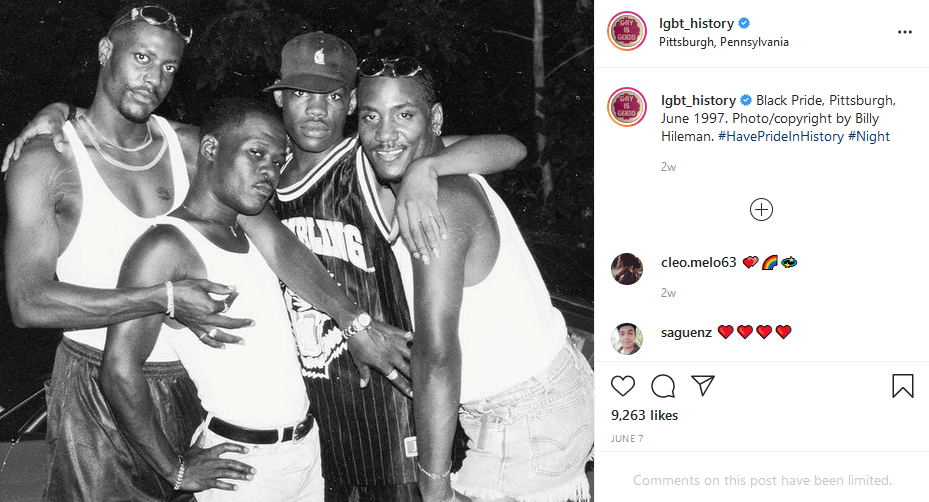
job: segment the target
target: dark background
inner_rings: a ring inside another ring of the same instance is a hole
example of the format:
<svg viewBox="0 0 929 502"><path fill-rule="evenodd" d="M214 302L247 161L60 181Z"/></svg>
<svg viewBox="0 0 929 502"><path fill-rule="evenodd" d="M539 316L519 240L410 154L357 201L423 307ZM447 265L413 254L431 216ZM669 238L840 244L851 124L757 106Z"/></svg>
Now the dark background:
<svg viewBox="0 0 929 502"><path fill-rule="evenodd" d="M553 292L592 303L593 237L593 0L467 0L313 1L281 0L230 0L223 2L180 0L161 3L190 21L195 31L173 88L157 113L179 121L197 124L206 106L217 97L256 96L278 76L281 48L292 36L319 29L341 37L354 47L359 57L413 55L435 73L445 113L445 134L507 133L520 139L530 151L526 159L513 171L493 176L490 181L509 205ZM96 46L122 2L113 0L3 0L0 9L0 145L6 145L41 107L55 100L89 106L97 77ZM15 328L10 321L4 289L0 294L0 406L7 407L37 390L51 368L58 333ZM537 12L542 13L544 82L537 90L534 81L533 38ZM550 191L543 188L541 165L551 166ZM5 228L5 201L0 206L0 235ZM539 114L535 110L536 90L540 98ZM546 140L540 152L539 138Z"/></svg>

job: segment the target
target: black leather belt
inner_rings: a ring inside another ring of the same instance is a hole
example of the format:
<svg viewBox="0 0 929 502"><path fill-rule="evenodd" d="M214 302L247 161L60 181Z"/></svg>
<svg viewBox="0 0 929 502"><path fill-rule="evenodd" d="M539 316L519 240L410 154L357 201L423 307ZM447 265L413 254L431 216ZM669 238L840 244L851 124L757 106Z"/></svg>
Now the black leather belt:
<svg viewBox="0 0 929 502"><path fill-rule="evenodd" d="M308 415L303 421L293 426L284 427L279 429L253 429L241 427L224 421L216 417L211 418L208 429L230 440L244 443L257 444L271 444L302 439L311 431L315 424L313 415Z"/></svg>

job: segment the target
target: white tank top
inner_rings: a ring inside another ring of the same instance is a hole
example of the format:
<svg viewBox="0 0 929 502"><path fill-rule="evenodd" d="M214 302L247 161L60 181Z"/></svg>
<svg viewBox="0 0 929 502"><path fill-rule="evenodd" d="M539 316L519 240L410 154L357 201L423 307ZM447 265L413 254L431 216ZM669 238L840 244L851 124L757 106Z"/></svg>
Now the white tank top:
<svg viewBox="0 0 929 502"><path fill-rule="evenodd" d="M293 424L305 418L309 403L299 365L296 345L291 330L278 279L250 240L248 253L233 253L217 247L186 221L168 216L159 218L158 223L172 225L178 228L193 245L206 267L207 278L218 283L235 285L239 294L228 311L228 316L254 319L256 326L228 331L244 339L246 345L226 345L226 349L214 349L202 343L187 328L176 330L163 324L157 345L169 345L176 352L196 386L204 410L223 420L247 428L273 428Z"/></svg>
<svg viewBox="0 0 929 502"><path fill-rule="evenodd" d="M498 255L491 271L485 279L476 285L464 288L459 321L459 336L462 354L461 402L464 403L494 395L528 379L546 368L564 345L567 332L562 313L552 306L550 297L536 264L511 214L503 201L481 176L472 174L472 178L480 184L489 201L499 230L500 244Z"/></svg>
<svg viewBox="0 0 929 502"><path fill-rule="evenodd" d="M71 121L65 123L63 129L73 153L80 179L82 208L74 235L64 252L58 258L56 272L60 281L94 288L111 289L116 287L123 258L136 239L153 224L154 218L144 218L135 214L113 195L98 172ZM164 138L168 142L169 162L172 172L174 191L174 200L169 212L180 206L186 197L189 186L187 167L177 135L165 119L152 115ZM91 329L65 331L64 336L103 351L107 327ZM154 351L147 361L173 361L178 359L173 352Z"/></svg>

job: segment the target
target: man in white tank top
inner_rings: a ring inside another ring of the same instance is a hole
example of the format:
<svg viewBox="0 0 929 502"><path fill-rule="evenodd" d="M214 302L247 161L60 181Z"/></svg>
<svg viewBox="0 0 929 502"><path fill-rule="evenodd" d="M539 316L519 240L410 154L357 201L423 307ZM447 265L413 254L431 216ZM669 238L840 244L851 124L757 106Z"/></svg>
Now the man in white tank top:
<svg viewBox="0 0 929 502"><path fill-rule="evenodd" d="M286 131L273 108L247 99L218 102L204 119L197 176L183 205L142 235L127 253L118 282L119 287L133 287L154 282L204 279L236 282L239 295L229 312L257 320L255 326L234 331L244 340L244 345L230 345L220 352L203 346L190 334L167 327L165 315L157 314L110 326L100 374L102 389L130 443L151 466L178 490L196 492L198 500L259 500L263 501L324 500L317 429L308 413L309 404L277 277L236 222L239 215L260 213L277 186L286 151ZM200 400L208 414L191 448L179 456L150 418L156 408L143 383L143 364L157 350L175 350L197 386ZM229 479L248 479L240 484L229 483Z"/></svg>
<svg viewBox="0 0 929 502"><path fill-rule="evenodd" d="M131 243L158 217L178 206L188 192L187 166L175 126L151 114L168 92L191 32L183 20L161 7L150 5L145 8L130 6L120 11L98 47L99 73L92 106L65 126L71 148L59 155L46 137L30 143L7 179L8 223L6 241L6 277L13 322L23 327L67 328L56 357L55 370L48 390L50 466L46 500L163 500L171 496L171 486L144 465L116 430L96 380L107 324L147 315L166 313L192 326L241 327L251 321L217 316L232 288L203 280L179 281L171 286L154 282L128 290L114 290L120 263ZM202 415L194 388L173 352L154 353L145 375L160 408L153 418L178 448L185 443Z"/></svg>
<svg viewBox="0 0 929 502"><path fill-rule="evenodd" d="M588 500L589 488L584 468L593 447L593 397L592 370L568 340L563 316L553 308L542 278L505 204L479 175L443 177L439 179L439 205L448 226L448 241L428 265L417 260L413 266L416 341L413 345L411 362L420 469L419 487L426 502L458 499L540 501ZM373 77L360 78L357 94L360 141L378 177L396 190L411 161L441 149L442 106L435 101L431 75L420 65L393 68L396 60L383 60L384 71ZM451 450L456 421L458 417L470 439L468 453L457 475L451 475ZM380 198L388 212L393 211L392 197L388 193Z"/></svg>

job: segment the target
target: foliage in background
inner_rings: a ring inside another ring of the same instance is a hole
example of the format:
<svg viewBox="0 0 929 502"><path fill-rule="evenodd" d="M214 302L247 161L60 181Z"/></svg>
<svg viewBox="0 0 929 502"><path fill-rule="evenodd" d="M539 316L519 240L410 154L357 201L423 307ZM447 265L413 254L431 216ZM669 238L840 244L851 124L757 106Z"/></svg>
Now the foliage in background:
<svg viewBox="0 0 929 502"><path fill-rule="evenodd" d="M539 260L572 271L561 278L556 271L548 283L557 290L592 299L593 189L593 32L593 5L589 0L571 2L548 0L544 2L546 84L544 102L547 159L552 163L554 190L547 201L542 198L533 117L532 48L533 1L525 0L503 2L487 0L371 0L347 2L343 0L227 0L223 2L178 0L163 2L179 14L188 16L194 27L194 36L173 89L158 113L185 122L197 123L206 107L214 98L235 95L256 95L277 77L282 45L295 35L319 29L346 38L362 58L372 55L413 55L436 73L445 110L447 135L499 132L515 135L531 150L526 160L514 171L497 175L491 181L504 197L534 248L546 255ZM28 2L7 1L0 4L4 43L0 48L0 141L5 145L39 108L52 101L63 100L87 106L93 93L97 71L96 45L121 2L117 0L40 0Z"/></svg>

